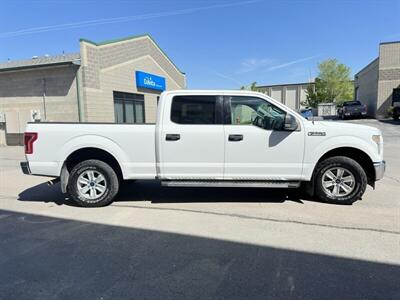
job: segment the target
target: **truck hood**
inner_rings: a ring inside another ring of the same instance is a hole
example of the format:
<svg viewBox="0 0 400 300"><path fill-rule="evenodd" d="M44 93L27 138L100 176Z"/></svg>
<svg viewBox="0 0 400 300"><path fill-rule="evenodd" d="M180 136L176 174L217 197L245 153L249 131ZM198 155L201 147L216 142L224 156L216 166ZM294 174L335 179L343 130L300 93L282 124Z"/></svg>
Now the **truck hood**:
<svg viewBox="0 0 400 300"><path fill-rule="evenodd" d="M322 121L314 121L313 125L311 121L308 127L309 130L317 130L315 129L322 130L337 130L337 131L349 133L353 135L357 135L357 132L369 132L372 134L381 134L381 131L377 128L370 126L351 123L344 122Z"/></svg>

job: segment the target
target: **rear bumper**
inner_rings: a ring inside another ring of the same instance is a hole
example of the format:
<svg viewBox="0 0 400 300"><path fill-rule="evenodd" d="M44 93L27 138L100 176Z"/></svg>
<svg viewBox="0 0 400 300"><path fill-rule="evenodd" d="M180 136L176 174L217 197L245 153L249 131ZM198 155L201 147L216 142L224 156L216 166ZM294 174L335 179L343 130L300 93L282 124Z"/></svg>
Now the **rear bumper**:
<svg viewBox="0 0 400 300"><path fill-rule="evenodd" d="M375 179L376 181L382 179L384 176L386 165L385 161L380 161L382 162L376 162L374 163L375 175Z"/></svg>
<svg viewBox="0 0 400 300"><path fill-rule="evenodd" d="M31 175L31 171L29 166L29 162L25 161L21 162L20 161L20 166L23 173L23 174L30 175Z"/></svg>

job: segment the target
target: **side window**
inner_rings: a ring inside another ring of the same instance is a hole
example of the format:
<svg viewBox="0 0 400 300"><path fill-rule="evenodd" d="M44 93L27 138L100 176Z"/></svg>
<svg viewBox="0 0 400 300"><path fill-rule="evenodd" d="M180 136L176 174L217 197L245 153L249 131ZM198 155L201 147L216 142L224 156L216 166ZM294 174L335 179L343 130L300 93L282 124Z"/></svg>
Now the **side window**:
<svg viewBox="0 0 400 300"><path fill-rule="evenodd" d="M176 96L172 99L171 116L171 121L180 124L216 124L216 96Z"/></svg>
<svg viewBox="0 0 400 300"><path fill-rule="evenodd" d="M235 96L231 98L230 104L231 110L231 125L252 125L268 130L283 130L286 112L279 108L262 99L254 97L249 97Z"/></svg>

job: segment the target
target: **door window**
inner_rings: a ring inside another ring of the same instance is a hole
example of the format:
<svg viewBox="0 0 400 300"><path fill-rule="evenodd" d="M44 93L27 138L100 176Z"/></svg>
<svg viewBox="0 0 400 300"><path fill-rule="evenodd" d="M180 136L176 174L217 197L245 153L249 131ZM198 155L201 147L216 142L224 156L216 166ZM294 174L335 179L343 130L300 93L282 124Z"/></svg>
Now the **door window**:
<svg viewBox="0 0 400 300"><path fill-rule="evenodd" d="M127 93L119 92L114 91L114 101L115 123L128 123L132 124L145 123L144 112L144 95L138 94Z"/></svg>
<svg viewBox="0 0 400 300"><path fill-rule="evenodd" d="M283 130L286 112L281 109L262 99L254 97L234 96L230 98L231 125L252 125L268 130Z"/></svg>
<svg viewBox="0 0 400 300"><path fill-rule="evenodd" d="M172 101L171 114L171 121L180 124L217 124L217 100L215 96L175 96Z"/></svg>

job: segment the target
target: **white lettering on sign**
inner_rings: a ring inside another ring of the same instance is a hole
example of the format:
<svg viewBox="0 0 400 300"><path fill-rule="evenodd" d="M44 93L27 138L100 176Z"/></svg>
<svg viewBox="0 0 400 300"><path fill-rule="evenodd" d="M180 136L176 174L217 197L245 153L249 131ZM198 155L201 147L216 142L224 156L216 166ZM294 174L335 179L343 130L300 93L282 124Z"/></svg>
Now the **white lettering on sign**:
<svg viewBox="0 0 400 300"><path fill-rule="evenodd" d="M145 77L144 80L144 84L149 85L154 87L158 86L155 84L157 83L153 81L151 77Z"/></svg>

